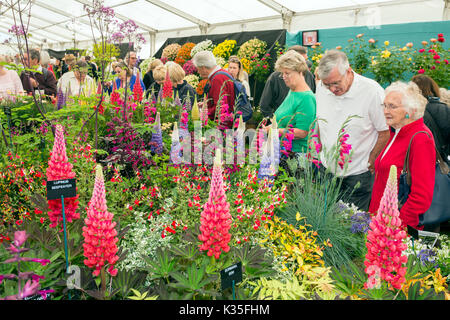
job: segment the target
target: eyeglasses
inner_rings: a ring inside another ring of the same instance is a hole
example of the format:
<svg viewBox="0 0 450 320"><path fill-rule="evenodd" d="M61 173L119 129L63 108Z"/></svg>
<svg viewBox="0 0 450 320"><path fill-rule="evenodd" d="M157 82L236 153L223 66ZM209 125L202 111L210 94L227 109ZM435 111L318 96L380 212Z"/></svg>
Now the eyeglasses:
<svg viewBox="0 0 450 320"><path fill-rule="evenodd" d="M387 108L389 110L395 110L401 107L391 104L383 104L385 103L381 104L382 107L386 109Z"/></svg>
<svg viewBox="0 0 450 320"><path fill-rule="evenodd" d="M336 81L331 83L327 83L323 82L323 81L322 79L322 83L326 88L330 89L332 87L339 87L342 83L346 77L346 75L345 73L339 81Z"/></svg>

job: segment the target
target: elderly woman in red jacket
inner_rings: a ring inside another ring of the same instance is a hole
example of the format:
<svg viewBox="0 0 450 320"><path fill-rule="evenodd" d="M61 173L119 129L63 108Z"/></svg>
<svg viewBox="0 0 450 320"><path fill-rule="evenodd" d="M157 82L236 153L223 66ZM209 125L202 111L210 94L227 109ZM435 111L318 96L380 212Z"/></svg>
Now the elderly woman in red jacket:
<svg viewBox="0 0 450 320"><path fill-rule="evenodd" d="M409 197L400 210L400 215L404 228L408 225L417 229L423 229L423 226L419 226L419 216L427 211L432 201L435 177L435 163L436 159L434 138L428 127L424 124L423 117L427 101L421 94L420 90L416 84L412 82L407 83L395 82L385 89L385 97L383 106L385 118L390 130L390 138L386 146L375 161L375 178L369 211L374 214L378 211L380 203L388 178L391 165L396 165L399 177L403 167L406 154L410 141L414 134L420 131L428 132L415 135L411 144L409 159L409 169L412 181Z"/></svg>

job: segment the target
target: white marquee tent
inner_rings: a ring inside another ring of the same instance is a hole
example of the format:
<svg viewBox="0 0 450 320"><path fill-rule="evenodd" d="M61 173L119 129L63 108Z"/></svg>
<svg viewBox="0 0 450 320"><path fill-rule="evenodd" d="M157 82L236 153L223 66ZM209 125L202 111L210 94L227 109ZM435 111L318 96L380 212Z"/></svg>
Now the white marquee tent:
<svg viewBox="0 0 450 320"><path fill-rule="evenodd" d="M353 26L372 26L401 23L450 20L450 0L271 0L105 0L103 4L114 9L115 17L124 21L131 19L135 21L146 39L146 43L139 51L141 57L145 58L153 55L168 38L208 34L221 34L245 31L254 31L278 29L286 29L290 32L312 29L323 29ZM92 4L92 0L33 0L29 25L32 45L55 50L62 50L75 47L83 49L91 48L93 37L88 17L83 8L83 4ZM8 31L14 23L12 10L4 4L0 7L0 43L9 38ZM3 0L3 2L28 2L21 0ZM0 51L8 50L7 46L1 45ZM94 32L95 37L99 34Z"/></svg>

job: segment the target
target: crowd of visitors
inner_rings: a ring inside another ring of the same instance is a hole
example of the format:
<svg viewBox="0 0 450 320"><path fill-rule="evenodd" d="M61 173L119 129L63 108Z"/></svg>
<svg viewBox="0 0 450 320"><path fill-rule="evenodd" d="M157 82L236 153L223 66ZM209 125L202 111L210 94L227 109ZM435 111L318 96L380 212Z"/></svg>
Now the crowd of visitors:
<svg viewBox="0 0 450 320"><path fill-rule="evenodd" d="M375 81L356 73L352 68L345 53L339 50L328 50L321 59L313 75L310 69L312 64L308 59L307 48L297 45L290 48L276 60L275 70L267 79L259 102L261 113L268 119L276 119L280 137L290 129L293 135L292 153L301 167L308 165L306 152L308 135L312 130L316 133L319 149L320 171L328 170L334 176L341 180L344 200L374 214L378 209L391 165L397 165L399 176L403 168L406 152L410 147L409 168L412 178L411 191L407 200L401 207L400 215L404 224L420 229L419 216L425 212L431 203L433 195L436 157L435 149L445 161L449 162L450 146L450 111L448 90L439 87L433 79L425 75L416 75L408 82L396 81L384 89ZM136 52L131 51L123 59L114 60L102 71L92 57L67 54L61 59L49 56L48 52L32 48L20 57L0 56L0 62L15 63L27 69L19 74L6 65L0 64L0 99L14 95L29 94L40 94L53 99L60 90L65 94L88 96L95 93L96 83L103 73L111 74L114 80L105 82L107 92L111 94L113 87L133 89L138 78L146 96L159 93L165 81L170 80L176 97L192 106L197 95L196 91L185 79L186 73L179 64L155 59L149 64L147 70L140 69ZM198 106L207 108L209 120L217 119L218 105L228 104L229 112L233 113L236 102L234 80L240 81L247 95L251 99L248 75L237 56L230 56L226 70L218 65L212 51L200 51L194 55L192 61L202 79L209 79L204 91L205 98ZM345 167L337 163L338 159L325 158L326 152L335 146L345 128L346 143L352 147L351 159ZM233 123L229 121L223 124L230 129ZM263 123L262 128L270 128Z"/></svg>

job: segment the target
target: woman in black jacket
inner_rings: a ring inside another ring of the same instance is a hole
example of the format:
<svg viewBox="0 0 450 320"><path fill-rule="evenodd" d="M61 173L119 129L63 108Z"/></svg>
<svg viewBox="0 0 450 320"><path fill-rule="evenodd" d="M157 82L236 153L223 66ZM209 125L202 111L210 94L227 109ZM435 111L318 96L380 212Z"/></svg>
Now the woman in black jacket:
<svg viewBox="0 0 450 320"><path fill-rule="evenodd" d="M418 85L422 92L422 94L428 101L423 118L426 125L431 131L433 134L436 146L443 159L450 163L449 157L450 151L450 107L441 101L440 100L440 94L439 87L433 79L425 75L415 75L411 80Z"/></svg>

